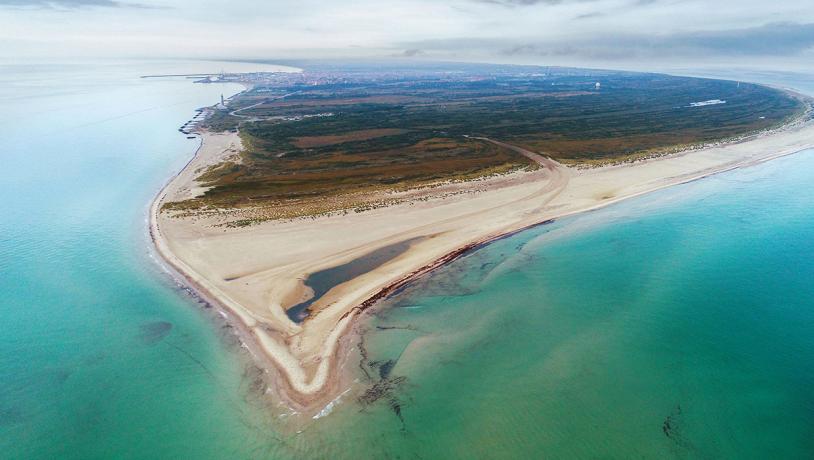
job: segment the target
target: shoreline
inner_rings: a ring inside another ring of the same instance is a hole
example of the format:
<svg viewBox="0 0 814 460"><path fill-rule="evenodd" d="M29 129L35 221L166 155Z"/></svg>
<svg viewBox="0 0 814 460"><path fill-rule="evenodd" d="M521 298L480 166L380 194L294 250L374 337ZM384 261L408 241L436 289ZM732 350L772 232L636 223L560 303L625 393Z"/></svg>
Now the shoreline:
<svg viewBox="0 0 814 460"><path fill-rule="evenodd" d="M203 153L208 138L204 133L194 155L185 166L168 180L150 205L150 236L156 251L179 279L204 300L218 309L234 327L240 341L269 378L269 386L280 399L298 411L311 412L322 408L321 404L332 401L346 381L342 377L340 361L347 355L353 325L358 314L415 280L458 258L498 239L568 216L596 209L661 189L701 179L715 174L758 164L805 150L814 146L814 141L804 146L781 149L778 153L748 155L682 175L657 177L655 183L645 183L640 190L602 199L592 204L578 204L549 213L540 212L532 217L524 216L492 231L478 234L468 241L459 240L453 250L443 252L439 257L423 258L418 266L412 265L410 270L391 273L373 283L375 289L349 291L350 297L362 299L340 310L328 328L313 334L323 339L315 354L302 345L304 332L303 328L290 327L283 322L272 327L258 319L258 313L243 306L174 253L160 227L160 208L173 186ZM628 164L600 167L593 170L631 170L647 165L699 155L704 151L736 147L762 139L782 137L788 133L812 128L812 121L796 119L768 134L756 135L756 139L737 141L730 144L668 155ZM568 189L568 179L586 174L563 167L568 177L560 190L547 190L536 198L546 198L545 207ZM313 226L336 217L328 216L314 221L288 222L289 227L300 225ZM336 308L327 300L315 316ZM277 320L271 312L260 317L270 324ZM307 351L296 356L289 351L297 345ZM378 214L392 212L399 205L382 209ZM491 210L475 209L471 214L480 215ZM273 333L287 338L282 345ZM339 289L334 298L342 297L343 289ZM526 204L529 198L521 196L518 200ZM351 255L360 248L352 247ZM551 173L546 178L553 183ZM536 179L532 185L541 185Z"/></svg>
<svg viewBox="0 0 814 460"><path fill-rule="evenodd" d="M164 200L168 191L168 187L195 161L204 145L204 139L203 135L198 135L198 145L189 159L182 168L165 181L150 203L148 210L148 232L152 247L152 252L160 256L154 260L166 271L169 277L190 291L194 297L214 308L227 324L233 327L241 347L246 349L257 365L267 374L272 364L266 357L264 352L258 348L259 344L252 336L246 324L214 295L188 275L175 262L174 257L161 238L158 226L158 216L160 212L160 207Z"/></svg>
<svg viewBox="0 0 814 460"><path fill-rule="evenodd" d="M165 181L150 203L148 209L148 235L152 246L150 251L159 257L153 259L166 273L174 281L189 292L193 298L197 299L214 309L224 322L231 327L240 347L246 350L254 364L261 370L266 387L265 394L271 393L280 401L286 404L290 414L297 414L299 410L306 409L308 405L297 399L288 397L294 389L276 362L263 347L261 339L256 336L239 311L234 310L188 273L184 271L183 262L179 261L169 249L161 235L158 223L160 208L171 186L196 160L204 147L205 138L201 133L196 131L199 143L189 160L174 174ZM337 352L332 358L337 363L340 358ZM185 269L192 271L191 267Z"/></svg>

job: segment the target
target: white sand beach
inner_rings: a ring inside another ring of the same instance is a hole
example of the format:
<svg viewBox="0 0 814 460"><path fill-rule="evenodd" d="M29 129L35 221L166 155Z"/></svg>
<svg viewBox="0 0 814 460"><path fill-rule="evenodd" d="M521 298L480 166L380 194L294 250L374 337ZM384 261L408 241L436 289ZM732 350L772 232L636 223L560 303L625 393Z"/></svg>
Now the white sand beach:
<svg viewBox="0 0 814 460"><path fill-rule="evenodd" d="M799 122L740 142L626 164L587 169L571 169L535 153L511 147L539 162L542 167L534 172L519 172L464 184L452 184L432 189L418 199L359 213L267 222L243 228L216 227L216 218L179 218L160 211L161 203L192 197L204 190L193 179L204 168L236 154L241 147L238 135L202 133L204 143L194 158L157 197L151 212L151 231L158 251L193 287L231 313L239 325L247 345L272 372L277 372L277 392L290 404L303 411L315 411L338 394L338 345L361 309L406 282L456 257L464 250L503 235L556 218L596 208L659 189L731 169L751 165L814 147L814 122ZM312 295L303 282L310 274L351 261L375 250L412 239L408 250L369 272L334 287L310 306L311 315L299 325L288 318L284 310Z"/></svg>

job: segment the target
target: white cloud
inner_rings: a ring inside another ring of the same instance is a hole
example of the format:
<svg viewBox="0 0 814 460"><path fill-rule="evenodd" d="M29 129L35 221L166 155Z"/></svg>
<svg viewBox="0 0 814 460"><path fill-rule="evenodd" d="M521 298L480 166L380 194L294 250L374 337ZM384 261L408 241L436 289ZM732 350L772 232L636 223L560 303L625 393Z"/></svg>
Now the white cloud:
<svg viewBox="0 0 814 460"><path fill-rule="evenodd" d="M0 56L164 56L282 58L300 57L419 56L423 58L526 62L560 64L615 64L646 57L653 59L732 58L772 55L788 59L805 54L810 38L809 23L814 23L814 3L809 0L788 0L780 2L720 0L714 4L701 0L393 0L343 2L324 0L246 0L242 1L206 0L0 0Z"/></svg>

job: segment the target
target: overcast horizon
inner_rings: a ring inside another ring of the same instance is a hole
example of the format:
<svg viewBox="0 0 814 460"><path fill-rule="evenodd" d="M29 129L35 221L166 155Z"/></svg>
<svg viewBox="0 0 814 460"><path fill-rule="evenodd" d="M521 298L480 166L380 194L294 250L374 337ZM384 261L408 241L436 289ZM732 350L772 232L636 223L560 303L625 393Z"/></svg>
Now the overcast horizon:
<svg viewBox="0 0 814 460"><path fill-rule="evenodd" d="M155 0L0 0L0 57L7 59L124 57L129 58L170 58L187 57L213 59L404 58L480 62L641 69L696 67L741 67L798 70L814 68L814 2L797 0L775 3L722 0L710 9L708 2L689 0L526 0L363 1L346 4L316 0L263 2L247 0L235 6L220 0L198 2Z"/></svg>

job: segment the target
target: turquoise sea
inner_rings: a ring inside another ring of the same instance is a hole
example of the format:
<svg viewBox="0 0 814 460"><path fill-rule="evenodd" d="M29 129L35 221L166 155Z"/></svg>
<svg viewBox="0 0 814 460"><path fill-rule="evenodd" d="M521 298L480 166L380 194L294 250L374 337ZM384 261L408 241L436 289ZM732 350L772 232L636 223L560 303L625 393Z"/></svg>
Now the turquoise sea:
<svg viewBox="0 0 814 460"><path fill-rule="evenodd" d="M0 241L0 458L227 458L233 455L250 456L258 441L269 439L254 405L246 401L250 394L243 364L214 321L170 281L150 257L146 223L148 204L164 182L189 159L198 144L176 130L201 108L242 89L239 85L197 85L186 79L139 79L143 74L221 70L222 63L125 63L5 64L0 70L0 155L2 159Z"/></svg>
<svg viewBox="0 0 814 460"><path fill-rule="evenodd" d="M145 220L148 203L171 171L181 168L197 146L175 130L198 108L240 89L234 86L195 85L184 79L146 80L135 78L155 62L97 66L5 66L0 75L0 156L2 160L0 250L0 458L813 458L814 446L814 152L804 152L755 167L718 175L522 232L482 248L424 278L370 312L362 326L365 331L357 398L347 394L327 415L294 432L258 399L251 367L212 314L172 283L150 257ZM814 92L811 78L786 74L761 74L758 78Z"/></svg>

